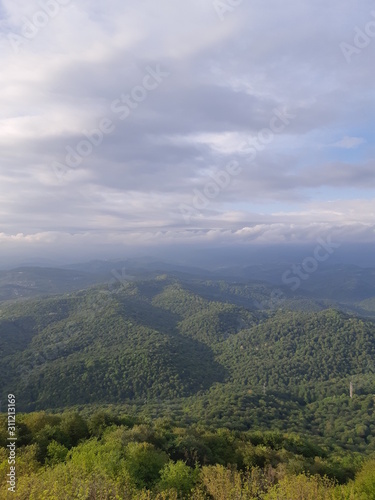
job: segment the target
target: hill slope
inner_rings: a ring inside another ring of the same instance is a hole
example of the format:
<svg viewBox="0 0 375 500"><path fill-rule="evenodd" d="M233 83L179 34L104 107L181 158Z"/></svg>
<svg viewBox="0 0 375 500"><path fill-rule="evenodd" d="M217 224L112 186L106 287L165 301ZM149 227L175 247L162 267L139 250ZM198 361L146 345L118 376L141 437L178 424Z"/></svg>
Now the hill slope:
<svg viewBox="0 0 375 500"><path fill-rule="evenodd" d="M2 308L0 312L0 372L4 396L7 391L17 392L20 408L33 409L91 403L117 403L185 397L207 390L215 384L230 382L239 388L261 394L264 390L309 402L326 396L347 393L349 381L354 377L357 391L367 395L374 390L375 327L373 321L365 321L332 310L319 312L263 311L242 307L227 301L231 296L250 297L249 286L237 287L222 284L224 302L209 300L210 295L218 296L218 289L208 282L183 283L175 278L161 276L156 279L129 283L110 290L99 287L53 298L24 302Z"/></svg>
<svg viewBox="0 0 375 500"><path fill-rule="evenodd" d="M14 300L69 292L86 288L99 282L104 282L103 277L85 272L73 270L68 270L52 268L30 267L22 267L7 271L0 271L0 303L6 301L14 301Z"/></svg>

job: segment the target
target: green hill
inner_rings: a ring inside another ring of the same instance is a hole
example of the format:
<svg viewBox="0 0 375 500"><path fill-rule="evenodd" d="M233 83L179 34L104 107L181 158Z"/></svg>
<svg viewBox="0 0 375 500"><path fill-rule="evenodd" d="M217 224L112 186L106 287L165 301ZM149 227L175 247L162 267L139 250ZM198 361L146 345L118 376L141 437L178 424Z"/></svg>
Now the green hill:
<svg viewBox="0 0 375 500"><path fill-rule="evenodd" d="M355 376L362 391L372 391L375 378L367 379L369 374L374 375L375 343L375 324L371 321L365 321L334 310L328 310L316 313L311 313L284 311L277 312L265 321L230 338L226 341L220 361L231 370L234 379L240 384L258 387L264 383L270 390L289 393L307 400L329 395L341 394L348 390L350 379Z"/></svg>
<svg viewBox="0 0 375 500"><path fill-rule="evenodd" d="M69 294L2 305L0 311L0 372L3 402L9 392L17 394L18 410L33 410L112 405L130 408L153 416L174 415L188 424L193 421L245 430L250 428L290 430L320 435L322 439L334 439L352 449L370 449L375 430L368 420L373 414L372 398L375 391L375 325L373 321L330 309L313 311L298 300L288 299L281 308L260 310L253 305L262 287L258 284L238 284L191 279L186 281L160 274L156 279L130 282L112 287L96 287ZM355 402L360 402L360 409L355 409L349 400L349 381L354 383ZM343 418L342 427L332 424L332 418L339 419L341 407L351 408ZM329 400L326 420L321 410Z"/></svg>

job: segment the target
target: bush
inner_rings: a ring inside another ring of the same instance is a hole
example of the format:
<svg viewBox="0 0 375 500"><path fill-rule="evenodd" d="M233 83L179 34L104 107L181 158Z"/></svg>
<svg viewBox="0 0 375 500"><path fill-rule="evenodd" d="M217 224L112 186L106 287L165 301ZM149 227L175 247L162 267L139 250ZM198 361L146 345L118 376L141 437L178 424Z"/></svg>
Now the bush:
<svg viewBox="0 0 375 500"><path fill-rule="evenodd" d="M46 463L51 466L53 466L59 463L64 462L68 453L68 448L54 440L48 445L47 450L47 454Z"/></svg>
<svg viewBox="0 0 375 500"><path fill-rule="evenodd" d="M375 499L375 460L369 460L364 466L357 476L355 480L355 488L359 499Z"/></svg>
<svg viewBox="0 0 375 500"><path fill-rule="evenodd" d="M181 496L187 495L194 487L198 477L199 471L197 468L193 469L180 460L175 463L171 462L167 463L161 473L161 479L158 484L158 485L161 490L166 490L173 489L178 491Z"/></svg>
<svg viewBox="0 0 375 500"><path fill-rule="evenodd" d="M128 444L125 450L125 468L134 483L138 488L153 487L160 478L160 472L169 460L168 456L165 452L158 450L150 443L135 443L133 442Z"/></svg>

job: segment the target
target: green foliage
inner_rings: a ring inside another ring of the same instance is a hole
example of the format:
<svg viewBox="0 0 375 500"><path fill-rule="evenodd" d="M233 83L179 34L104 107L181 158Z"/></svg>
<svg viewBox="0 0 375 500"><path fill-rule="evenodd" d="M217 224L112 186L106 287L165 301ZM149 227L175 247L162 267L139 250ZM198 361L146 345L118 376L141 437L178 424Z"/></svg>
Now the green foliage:
<svg viewBox="0 0 375 500"><path fill-rule="evenodd" d="M53 440L48 444L47 449L47 454L46 463L49 465L53 466L59 463L64 462L67 456L69 450L63 445Z"/></svg>
<svg viewBox="0 0 375 500"><path fill-rule="evenodd" d="M309 476L304 474L300 474L296 476L286 476L279 481L277 485L270 489L267 494L262 497L266 500L278 500L283 498L287 499L291 498L305 500L327 500L332 498L333 492L335 486L334 483L326 478L318 476Z"/></svg>
<svg viewBox="0 0 375 500"><path fill-rule="evenodd" d="M125 459L124 466L130 477L138 488L151 487L159 480L161 471L167 462L168 460L168 456L165 452L158 450L150 443L129 443L125 450Z"/></svg>
<svg viewBox="0 0 375 500"><path fill-rule="evenodd" d="M113 417L110 413L103 411L98 410L89 420L87 426L91 435L98 436L96 437L101 437L105 429L111 425L115 423L119 423L119 420Z"/></svg>
<svg viewBox="0 0 375 500"><path fill-rule="evenodd" d="M369 460L364 466L360 472L357 476L355 482L355 489L357 493L359 499L375 499L375 460Z"/></svg>
<svg viewBox="0 0 375 500"><path fill-rule="evenodd" d="M70 446L75 446L80 440L88 437L88 427L86 422L81 415L76 412L65 412L62 416L60 426L62 432L68 435L70 442Z"/></svg>
<svg viewBox="0 0 375 500"><path fill-rule="evenodd" d="M131 286L113 294L102 307L102 292L98 290L77 293L66 298L51 299L41 307L28 306L33 312L33 322L18 305L6 309L0 319L0 338L6 336L10 325L21 322L24 328L13 335L13 346L19 341L19 348L16 353L4 346L5 355L0 364L8 368L7 384L18 394L18 407L30 410L37 408L56 407L95 402L114 402L155 398L170 399L195 393L208 388L215 382L222 381L226 374L225 370L214 358L214 354L209 347L179 331L179 316L152 304L153 299L141 298Z"/></svg>
<svg viewBox="0 0 375 500"><path fill-rule="evenodd" d="M242 432L198 426L178 426L166 419L145 422L140 419L130 427L122 424L131 420L125 415L114 416L106 412L98 412L87 419L81 414L71 412L52 415L45 413L18 415L25 424L27 438L35 444L20 446L17 451L17 493L0 498L57 500L75 498L88 499L95 498L133 500L137 499L172 500L184 499L201 500L210 498L220 500L241 498L248 499L276 499L280 498L303 499L374 499L374 459L362 463L358 456L350 453L340 454L333 450L323 449L302 436L274 431L268 432L252 431ZM5 492L8 468L6 448L0 448L0 491ZM73 444L83 430L91 429L91 433L69 448L54 438L67 441L62 429L68 427L74 435L68 439ZM41 432L45 449L45 459L40 462ZM99 431L93 422L99 423L100 436L93 435Z"/></svg>
<svg viewBox="0 0 375 500"><path fill-rule="evenodd" d="M174 416L186 424L197 422L234 429L269 429L311 434L332 446L334 442L349 450L375 451L374 401L375 379L375 326L373 322L333 310L310 312L279 310L267 313L251 310L253 302L267 291L267 286L255 283L246 285L197 280L184 283L174 278L162 278L129 283L110 292L95 288L64 296L3 307L0 316L0 374L5 373L1 396L4 401L9 391L16 392L18 410L76 407L110 404L139 411L151 416ZM53 439L69 448L87 435L87 429L70 429L68 422L63 421L58 430L44 429L52 420L41 412L30 427L39 427L38 443L41 462L46 458L46 440ZM109 424L108 415L98 414L89 419L90 433L99 437ZM26 422L17 422L20 444L31 444ZM349 398L349 381L354 383L354 399ZM0 431L0 443L7 437Z"/></svg>
<svg viewBox="0 0 375 500"><path fill-rule="evenodd" d="M197 468L193 469L180 460L175 463L171 462L167 463L160 474L161 478L157 486L162 490L176 490L182 498L192 491L198 479L199 473L199 469Z"/></svg>
<svg viewBox="0 0 375 500"><path fill-rule="evenodd" d="M371 320L315 305L288 297L283 310L255 311L254 302L264 300L270 290L264 285L192 280L187 282L163 276L157 279L129 283L110 292L97 288L58 297L3 306L0 312L0 371L3 402L8 392L17 393L17 426L19 470L19 498L171 498L287 498L293 498L298 487L302 498L370 498L374 493L373 461L369 461L359 473L365 456L375 452L374 395L375 324ZM0 414L0 445L5 448L7 443L7 419ZM4 482L7 464L4 452L0 457L0 481ZM349 381L354 385L354 398L349 398ZM34 409L43 411L21 414ZM45 412L49 408L59 413Z"/></svg>
<svg viewBox="0 0 375 500"><path fill-rule="evenodd" d="M356 377L357 393L371 393L374 387L375 378L371 371L375 354L375 326L373 322L360 320L332 310L319 313L304 313L278 312L269 319L250 329L230 337L223 347L223 354L219 359L232 372L235 383L259 389L265 383L268 390L287 393L294 397L301 397L307 401L312 401L318 398L348 393L350 377Z"/></svg>

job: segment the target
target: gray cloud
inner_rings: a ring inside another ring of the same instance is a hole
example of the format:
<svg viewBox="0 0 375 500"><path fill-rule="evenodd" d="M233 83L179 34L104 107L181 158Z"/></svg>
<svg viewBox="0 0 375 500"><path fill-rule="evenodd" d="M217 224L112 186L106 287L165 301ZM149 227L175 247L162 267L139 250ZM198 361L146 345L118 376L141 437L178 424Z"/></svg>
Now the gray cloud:
<svg viewBox="0 0 375 500"><path fill-rule="evenodd" d="M196 0L183 4L163 0L157 5L149 0L135 4L113 0L104 8L102 2L86 1L61 8L59 14L30 39L23 38L17 54L9 42L9 35L23 35L23 15L31 19L41 7L37 1L26 4L3 1L0 48L3 64L3 91L0 97L1 196L0 215L3 248L54 248L63 244L75 249L84 241L100 249L104 240L114 248L122 243L123 230L140 246L180 242L271 242L291 238L290 225L296 223L301 238L311 238L311 225L324 223L343 228L341 236L351 240L355 231L346 227L348 216L366 242L374 236L368 225L368 206L374 186L372 133L374 91L373 87L375 39L353 56L349 65L340 48L342 42L353 43L356 26L365 26L371 19L372 2L364 0L359 8L335 0L331 2L297 0L243 3L219 20L211 1ZM193 216L188 228L179 208L183 204L192 206L196 190L203 191L209 181L235 159L243 171ZM86 134L98 128L103 119L110 120L114 130L75 168L67 167L59 179L52 167L55 161L66 165L67 147L75 150ZM149 68L160 67L170 74L131 109L125 120L114 111L113 102L141 85ZM274 116L275 109L284 110L295 117L254 155L250 150ZM341 209L327 209L327 203L337 203Z"/></svg>

